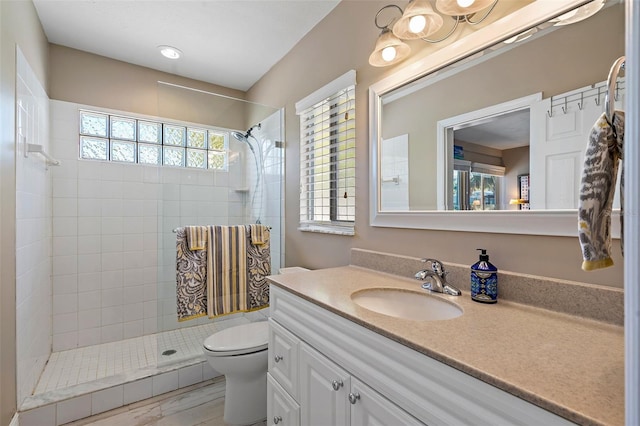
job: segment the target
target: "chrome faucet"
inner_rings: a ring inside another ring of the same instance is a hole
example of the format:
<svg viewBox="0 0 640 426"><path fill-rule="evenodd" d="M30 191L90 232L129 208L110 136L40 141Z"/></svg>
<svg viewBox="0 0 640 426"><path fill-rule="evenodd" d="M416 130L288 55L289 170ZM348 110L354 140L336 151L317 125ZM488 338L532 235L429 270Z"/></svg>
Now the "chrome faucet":
<svg viewBox="0 0 640 426"><path fill-rule="evenodd" d="M434 292L442 293L455 296L461 296L461 291L445 281L448 273L444 269L443 263L435 259L422 259L422 263L431 263L431 269L424 269L417 272L414 276L418 281L425 281L430 278L429 282L423 282L422 287L424 289Z"/></svg>

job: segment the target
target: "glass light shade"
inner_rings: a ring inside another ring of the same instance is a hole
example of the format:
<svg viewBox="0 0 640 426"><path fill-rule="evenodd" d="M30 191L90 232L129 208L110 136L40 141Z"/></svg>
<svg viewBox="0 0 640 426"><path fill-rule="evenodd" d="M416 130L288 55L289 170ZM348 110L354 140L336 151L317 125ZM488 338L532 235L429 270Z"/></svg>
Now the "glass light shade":
<svg viewBox="0 0 640 426"><path fill-rule="evenodd" d="M452 16L464 16L478 12L492 5L497 0L474 0L470 5L465 7L458 3L465 4L471 3L469 1L445 0L436 0L436 7L438 11L444 14Z"/></svg>
<svg viewBox="0 0 640 426"><path fill-rule="evenodd" d="M555 26L560 26L572 24L586 19L596 14L604 5L604 0L594 0L594 1L566 13L553 20Z"/></svg>
<svg viewBox="0 0 640 426"><path fill-rule="evenodd" d="M373 53L370 55L369 60L370 65L380 67L392 65L401 61L410 55L410 47L405 43L399 39L387 28L385 28L377 39ZM392 58L394 52L395 50L395 56Z"/></svg>
<svg viewBox="0 0 640 426"><path fill-rule="evenodd" d="M538 31L537 30L536 28L532 28L519 34L506 40L504 40L504 43L509 44L523 41L529 38Z"/></svg>
<svg viewBox="0 0 640 426"><path fill-rule="evenodd" d="M412 0L406 7L402 16L393 26L393 32L396 37L406 40L415 39L426 37L438 31L443 25L443 20L441 16L434 11L428 0ZM418 28L422 25L417 25L422 21L421 16L424 20L424 24L423 28Z"/></svg>

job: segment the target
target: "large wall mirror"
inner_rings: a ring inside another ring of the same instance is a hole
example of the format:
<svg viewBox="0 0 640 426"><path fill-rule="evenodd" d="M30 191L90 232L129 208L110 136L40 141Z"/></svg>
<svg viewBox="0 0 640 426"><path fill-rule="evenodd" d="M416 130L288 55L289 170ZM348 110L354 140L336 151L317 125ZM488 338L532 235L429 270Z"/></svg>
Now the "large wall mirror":
<svg viewBox="0 0 640 426"><path fill-rule="evenodd" d="M577 217L578 195L585 148L591 128L604 109L607 76L614 61L624 54L624 2L609 0L596 14L584 20L569 24L556 18L582 5L584 1L552 2L536 1L419 61L370 87L371 175L371 225L414 228L549 235L577 235ZM620 79L613 95L619 108L624 106L624 79ZM618 220L614 219L614 236L619 234Z"/></svg>

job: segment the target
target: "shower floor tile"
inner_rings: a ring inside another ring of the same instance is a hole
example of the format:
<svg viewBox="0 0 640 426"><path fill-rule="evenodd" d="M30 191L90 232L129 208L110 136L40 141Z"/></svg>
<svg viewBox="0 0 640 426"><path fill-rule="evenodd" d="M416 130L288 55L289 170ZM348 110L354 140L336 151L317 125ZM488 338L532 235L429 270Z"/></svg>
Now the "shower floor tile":
<svg viewBox="0 0 640 426"><path fill-rule="evenodd" d="M213 333L228 327L249 322L249 319L242 316L200 325L125 340L79 348L52 353L33 394L34 396L116 376L126 377L145 369L153 369L189 359L203 358L202 347L203 341ZM166 351L170 351L170 355L161 355Z"/></svg>

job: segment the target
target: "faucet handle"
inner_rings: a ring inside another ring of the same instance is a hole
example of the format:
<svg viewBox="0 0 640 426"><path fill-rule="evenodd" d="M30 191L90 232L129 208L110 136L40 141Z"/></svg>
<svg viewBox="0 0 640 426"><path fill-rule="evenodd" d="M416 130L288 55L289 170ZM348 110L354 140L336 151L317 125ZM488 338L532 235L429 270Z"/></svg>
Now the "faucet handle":
<svg viewBox="0 0 640 426"><path fill-rule="evenodd" d="M443 277L449 272L445 272L444 267L444 265L438 260L430 258L425 258L420 260L423 263L431 262L431 270L437 274L441 277Z"/></svg>

